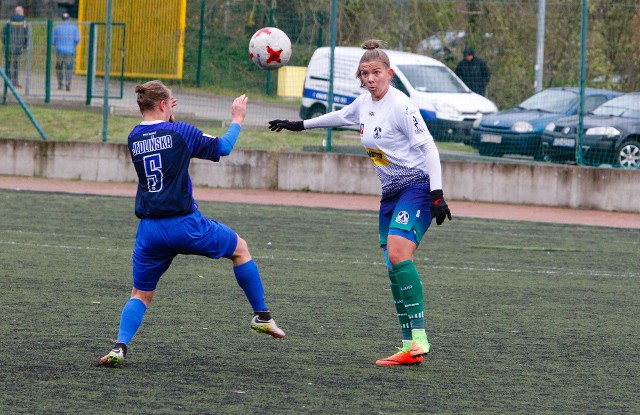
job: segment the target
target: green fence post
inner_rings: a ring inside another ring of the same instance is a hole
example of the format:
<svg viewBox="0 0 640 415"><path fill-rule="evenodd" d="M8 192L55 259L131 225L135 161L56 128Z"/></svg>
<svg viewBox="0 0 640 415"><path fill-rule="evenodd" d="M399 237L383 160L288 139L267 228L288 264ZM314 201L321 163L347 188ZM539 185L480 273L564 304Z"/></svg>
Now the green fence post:
<svg viewBox="0 0 640 415"><path fill-rule="evenodd" d="M267 96L271 95L272 76L272 72L271 70L267 70L266 77L266 94ZM269 22L268 26L270 26L270 27L274 25L274 11L273 7L270 7L269 12Z"/></svg>
<svg viewBox="0 0 640 415"><path fill-rule="evenodd" d="M4 67L7 71L11 71L10 64L11 64L10 59L10 47L5 47L5 63ZM10 36L11 32L9 24L7 25L2 29L6 31L5 34L6 38L5 39L5 44L9 46L11 41ZM7 103L8 85L6 79L4 84L3 101L3 105Z"/></svg>
<svg viewBox="0 0 640 415"><path fill-rule="evenodd" d="M95 37L96 23L90 23L89 30L89 34L87 70L86 102L84 103L88 106L90 106L93 92L92 90L93 88L92 81L94 77L95 67Z"/></svg>
<svg viewBox="0 0 640 415"><path fill-rule="evenodd" d="M583 165L583 157L582 146L584 130L583 122L584 114L584 93L586 78L586 52L588 12L588 0L582 0L582 19L581 42L580 67L580 79L579 83L580 87L580 98L578 120L578 128L576 140L576 161L578 165Z"/></svg>
<svg viewBox="0 0 640 415"><path fill-rule="evenodd" d="M46 57L45 80L45 102L46 104L50 103L51 81L50 79L51 75L52 49L52 37L53 23L50 18L47 22L47 42Z"/></svg>

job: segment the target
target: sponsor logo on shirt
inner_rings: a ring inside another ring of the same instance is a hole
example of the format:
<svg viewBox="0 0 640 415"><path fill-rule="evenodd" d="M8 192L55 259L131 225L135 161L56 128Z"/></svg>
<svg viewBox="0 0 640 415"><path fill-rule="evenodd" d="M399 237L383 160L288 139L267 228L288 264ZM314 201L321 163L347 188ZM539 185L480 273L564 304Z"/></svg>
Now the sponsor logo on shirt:
<svg viewBox="0 0 640 415"><path fill-rule="evenodd" d="M415 115L412 118L415 129L415 133L418 134L419 134L425 131L420 124L418 120Z"/></svg>
<svg viewBox="0 0 640 415"><path fill-rule="evenodd" d="M379 166L386 166L390 165L390 163L383 152L379 150L370 148L366 148L365 150L369 156L374 165Z"/></svg>

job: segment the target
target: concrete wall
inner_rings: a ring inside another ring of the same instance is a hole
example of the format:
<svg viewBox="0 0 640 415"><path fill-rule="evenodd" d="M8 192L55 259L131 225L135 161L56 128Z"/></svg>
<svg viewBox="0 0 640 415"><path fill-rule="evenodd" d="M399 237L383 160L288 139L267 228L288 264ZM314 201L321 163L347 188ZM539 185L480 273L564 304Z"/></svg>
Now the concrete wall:
<svg viewBox="0 0 640 415"><path fill-rule="evenodd" d="M452 200L523 204L622 211L640 212L640 171L545 164L516 164L446 160L442 162L445 195ZM193 160L191 170L192 184L226 188L256 188L355 194L380 194L379 182L367 157L353 155L314 153L283 153L237 150L217 164L201 160ZM135 181L136 177L126 145L110 143L53 142L0 139L0 174L98 181Z"/></svg>
<svg viewBox="0 0 640 415"><path fill-rule="evenodd" d="M467 200L472 201L540 205L556 207L566 207L618 211L640 212L640 170L630 170L547 164L474 163L456 161L443 163L443 175L445 183L445 194L449 194L452 200Z"/></svg>

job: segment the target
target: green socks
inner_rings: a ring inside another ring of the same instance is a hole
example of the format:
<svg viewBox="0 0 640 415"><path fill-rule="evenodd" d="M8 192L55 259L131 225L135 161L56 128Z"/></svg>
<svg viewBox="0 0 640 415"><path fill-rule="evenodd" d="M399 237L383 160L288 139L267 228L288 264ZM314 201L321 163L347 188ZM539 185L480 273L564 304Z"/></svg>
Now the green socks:
<svg viewBox="0 0 640 415"><path fill-rule="evenodd" d="M411 322L407 314L403 301L398 283L395 275L393 270L389 270L390 286L394 302L394 304L404 340L409 342L409 350L410 348L412 336L411 331Z"/></svg>
<svg viewBox="0 0 640 415"><path fill-rule="evenodd" d="M423 288L421 280L416 268L412 260L407 260L393 266L390 275L393 274L396 280L403 307L410 322L410 328L424 330L424 303ZM393 278L392 280L392 291L396 305L398 311L397 297L393 287ZM403 338L407 339L412 337L405 337L403 322L401 319L400 321L403 332ZM400 311L398 315L400 320Z"/></svg>

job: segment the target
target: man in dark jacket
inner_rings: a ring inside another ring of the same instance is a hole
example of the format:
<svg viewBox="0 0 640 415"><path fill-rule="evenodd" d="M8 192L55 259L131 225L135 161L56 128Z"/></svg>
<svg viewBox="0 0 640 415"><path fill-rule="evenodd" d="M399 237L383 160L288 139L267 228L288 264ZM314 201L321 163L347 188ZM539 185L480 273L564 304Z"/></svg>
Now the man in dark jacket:
<svg viewBox="0 0 640 415"><path fill-rule="evenodd" d="M474 92L475 92L484 97L487 84L489 83L490 77L490 72L486 63L475 55L473 48L467 46L463 52L463 59L458 64L455 70L456 75Z"/></svg>
<svg viewBox="0 0 640 415"><path fill-rule="evenodd" d="M24 49L27 47L28 34L26 21L24 17L24 10L21 6L17 6L14 11L14 15L9 18L2 33L2 40L5 47L5 58L7 61L8 77L12 84L17 88L21 87L18 81L19 61Z"/></svg>

